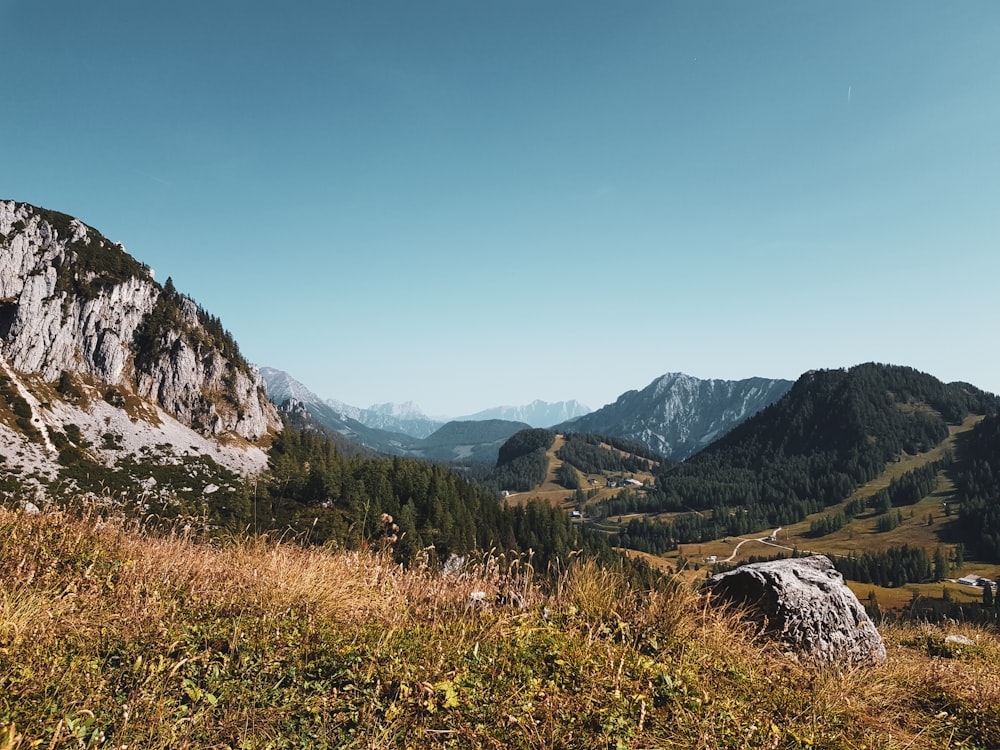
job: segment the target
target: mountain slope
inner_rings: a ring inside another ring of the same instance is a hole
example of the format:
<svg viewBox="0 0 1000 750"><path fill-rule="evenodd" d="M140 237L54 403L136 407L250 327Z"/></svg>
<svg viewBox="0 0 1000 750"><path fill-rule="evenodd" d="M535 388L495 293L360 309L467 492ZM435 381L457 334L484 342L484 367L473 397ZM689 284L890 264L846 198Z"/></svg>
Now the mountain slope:
<svg viewBox="0 0 1000 750"><path fill-rule="evenodd" d="M703 511L670 519L669 523L644 523L627 529L633 545L640 534L647 541L656 537L651 549L672 549L678 543L699 542L793 524L846 499L860 486L883 475L888 465L906 456L929 453L950 437L949 425L959 425L971 414L995 414L1000 406L1000 398L963 383L946 384L913 368L866 363L847 370L828 370L805 373L783 398L685 462L662 470L657 479L657 491L644 500L644 504L619 505L613 512ZM895 497L890 486L885 505L901 505L924 496L920 490L911 498ZM843 514L853 516L867 511L864 507L843 508ZM923 481L915 475L899 479L913 486Z"/></svg>
<svg viewBox="0 0 1000 750"><path fill-rule="evenodd" d="M407 444L407 438L426 438L444 425L443 421L431 419L422 413L416 405L409 403L401 405L383 404L364 409L332 399L323 399L286 372L270 367L262 367L261 375L267 386L268 395L275 404L281 404L287 399L291 398L305 405L320 423L341 434L355 433L359 440L377 449L392 452L394 445Z"/></svg>
<svg viewBox="0 0 1000 750"><path fill-rule="evenodd" d="M0 334L3 340L3 356L15 371L37 374L48 383L58 380L63 372L78 372L110 385L122 385L160 405L166 411L203 434L216 435L231 432L250 440L259 439L278 424L273 410L259 392L257 376L218 322L189 299L155 282L148 269L98 233L72 217L5 200L0 205L0 246L3 252L0 267Z"/></svg>
<svg viewBox="0 0 1000 750"><path fill-rule="evenodd" d="M958 461L954 472L960 520L964 535L973 550L984 559L1000 563L1000 417L994 414L982 422L959 442Z"/></svg>
<svg viewBox="0 0 1000 750"><path fill-rule="evenodd" d="M234 476L261 470L267 459L260 445L281 428L277 412L266 398L257 371L247 363L222 323L175 289L169 279L163 287L154 280L149 269L92 228L67 215L11 201L0 201L0 385L5 396L0 413L1 478L26 488L65 481L65 489L124 488L141 484L149 492L162 490L164 465L189 466L173 478L195 494L200 488L230 481ZM213 471L217 481L205 479Z"/></svg>
<svg viewBox="0 0 1000 750"><path fill-rule="evenodd" d="M997 398L965 384L946 385L929 375L904 367L866 363L847 370L828 370L805 373L783 399L734 430L664 478L664 488L676 488L694 507L710 507L714 504L781 504L807 498L827 504L843 499L855 487L879 475L887 464L905 452L911 454L928 450L948 437L947 423L958 423L969 413L988 413L997 409ZM688 479L701 481L701 489L679 490Z"/></svg>
<svg viewBox="0 0 1000 750"><path fill-rule="evenodd" d="M625 392L615 402L587 415L558 425L555 429L608 435L622 438L643 445L668 458L683 460L726 433L736 425L782 397L791 388L791 381L754 378L738 381L702 380L679 373L668 373L655 380L642 390Z"/></svg>

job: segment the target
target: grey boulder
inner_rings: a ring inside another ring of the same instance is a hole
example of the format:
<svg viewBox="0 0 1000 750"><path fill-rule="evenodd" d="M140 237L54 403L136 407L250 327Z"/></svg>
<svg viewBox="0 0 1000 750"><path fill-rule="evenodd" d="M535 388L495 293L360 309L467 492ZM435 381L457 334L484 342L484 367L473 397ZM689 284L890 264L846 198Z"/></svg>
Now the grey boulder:
<svg viewBox="0 0 1000 750"><path fill-rule="evenodd" d="M866 611L827 557L818 555L810 557L751 564L712 577L706 584L715 602L742 606L747 617L760 624L764 632L778 638L789 650L814 663L839 666L871 665L886 660L886 652L882 638Z"/></svg>

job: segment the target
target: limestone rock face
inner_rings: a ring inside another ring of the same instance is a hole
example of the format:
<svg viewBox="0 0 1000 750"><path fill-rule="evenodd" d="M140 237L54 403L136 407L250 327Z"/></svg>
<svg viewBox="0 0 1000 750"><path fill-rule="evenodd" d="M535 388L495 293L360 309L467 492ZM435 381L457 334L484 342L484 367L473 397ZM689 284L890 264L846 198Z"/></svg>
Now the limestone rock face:
<svg viewBox="0 0 1000 750"><path fill-rule="evenodd" d="M177 294L179 313L170 327L156 331L155 345L145 358L137 358L137 334L142 332L165 290L153 280L150 270L127 255L123 249L76 219L21 203L0 200L0 353L14 371L35 374L49 382L56 382L63 372L79 373L150 399L179 421L210 437L232 432L253 442L281 425L274 408L266 399L259 374L239 357L227 356L206 329L202 315L192 301Z"/></svg>
<svg viewBox="0 0 1000 750"><path fill-rule="evenodd" d="M715 600L746 606L747 616L760 623L766 632L778 638L791 650L816 663L843 666L857 666L877 663L886 660L886 650L881 636L861 604L826 556L814 556L807 558L782 560L748 565L712 577L706 584Z"/></svg>

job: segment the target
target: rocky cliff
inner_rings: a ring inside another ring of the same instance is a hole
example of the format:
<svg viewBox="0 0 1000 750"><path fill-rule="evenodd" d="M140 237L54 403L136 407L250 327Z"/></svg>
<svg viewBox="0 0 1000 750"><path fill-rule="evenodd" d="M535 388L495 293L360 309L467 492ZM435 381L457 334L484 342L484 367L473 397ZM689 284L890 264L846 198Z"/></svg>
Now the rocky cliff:
<svg viewBox="0 0 1000 750"><path fill-rule="evenodd" d="M0 353L14 372L34 374L53 384L69 373L80 374L151 401L185 425L208 437L235 435L252 442L260 439L280 424L274 408L267 400L257 371L246 363L218 321L173 289L172 284L158 285L148 268L129 256L122 247L74 218L21 203L0 200Z"/></svg>
<svg viewBox="0 0 1000 750"><path fill-rule="evenodd" d="M282 423L268 400L256 369L247 363L220 322L174 288L169 279L162 286L154 280L151 271L97 231L74 218L21 203L0 200L0 505L21 502L26 508L82 497L101 503L138 503L145 515L211 517L215 523L245 518L248 492L244 478L267 467L266 443Z"/></svg>

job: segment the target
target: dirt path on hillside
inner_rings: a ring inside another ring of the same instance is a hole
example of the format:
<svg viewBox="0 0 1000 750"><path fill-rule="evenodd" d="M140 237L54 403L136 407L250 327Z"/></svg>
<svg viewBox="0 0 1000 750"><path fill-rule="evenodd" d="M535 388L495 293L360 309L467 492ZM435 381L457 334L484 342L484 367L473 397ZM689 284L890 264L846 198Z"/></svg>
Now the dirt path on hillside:
<svg viewBox="0 0 1000 750"><path fill-rule="evenodd" d="M773 531L770 535L764 537L758 538L743 539L738 543L729 557L719 562L725 563L732 562L738 554L740 549L745 543L752 542L759 542L767 545L779 547L785 549L791 549L774 543L770 540L776 539L778 531L781 531L781 527Z"/></svg>
<svg viewBox="0 0 1000 750"><path fill-rule="evenodd" d="M47 451L54 455L57 451L50 438L47 425L40 416L41 406L39 402L21 382L11 369L5 357L0 352L0 366L21 397L28 405L30 412L30 422L40 433Z"/></svg>

